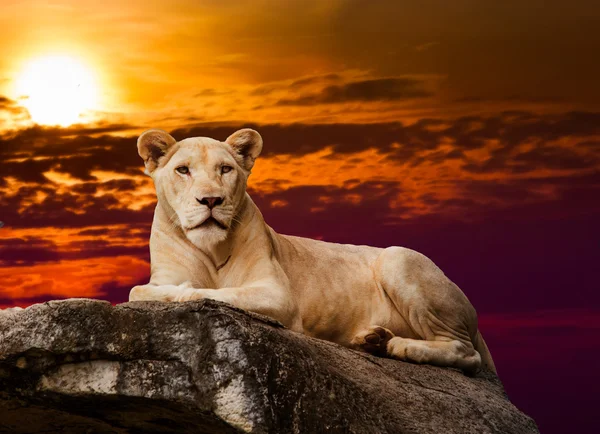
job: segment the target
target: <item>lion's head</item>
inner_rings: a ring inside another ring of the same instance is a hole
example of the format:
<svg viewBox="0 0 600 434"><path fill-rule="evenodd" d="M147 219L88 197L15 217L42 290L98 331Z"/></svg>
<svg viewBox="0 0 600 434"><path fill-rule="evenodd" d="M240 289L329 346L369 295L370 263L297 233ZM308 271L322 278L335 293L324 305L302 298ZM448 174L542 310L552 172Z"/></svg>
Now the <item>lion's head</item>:
<svg viewBox="0 0 600 434"><path fill-rule="evenodd" d="M137 145L139 154L145 162L146 172L154 181L159 203L165 206L173 224L180 227L187 238L198 247L205 247L225 240L243 203L247 180L255 161L262 149L262 137L253 129L243 129L234 133L224 142L204 137L188 138L178 142L165 131L153 129L145 132L139 137Z"/></svg>

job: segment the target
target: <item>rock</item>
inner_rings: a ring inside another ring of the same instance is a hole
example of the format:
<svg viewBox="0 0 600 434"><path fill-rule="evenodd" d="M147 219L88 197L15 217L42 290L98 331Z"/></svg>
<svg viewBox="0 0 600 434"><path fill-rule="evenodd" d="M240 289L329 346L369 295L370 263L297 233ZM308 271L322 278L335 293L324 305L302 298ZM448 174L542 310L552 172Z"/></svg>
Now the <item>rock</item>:
<svg viewBox="0 0 600 434"><path fill-rule="evenodd" d="M417 365L375 357L289 331L273 320L209 300L183 303L137 302L113 306L107 302L84 299L72 299L35 305L23 310L0 311L0 432L21 433L49 432L98 433L320 433L538 433L535 423L509 402L498 379L484 370L475 377L468 377L456 370Z"/></svg>

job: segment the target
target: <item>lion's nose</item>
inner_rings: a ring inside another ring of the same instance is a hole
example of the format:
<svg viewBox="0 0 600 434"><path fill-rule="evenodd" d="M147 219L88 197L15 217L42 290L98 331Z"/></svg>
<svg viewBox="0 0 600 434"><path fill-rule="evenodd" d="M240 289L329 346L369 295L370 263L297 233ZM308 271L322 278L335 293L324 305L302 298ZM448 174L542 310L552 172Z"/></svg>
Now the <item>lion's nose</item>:
<svg viewBox="0 0 600 434"><path fill-rule="evenodd" d="M210 209L211 209L223 203L223 198L221 197L205 197L201 199L196 198L197 201L201 204L205 205Z"/></svg>

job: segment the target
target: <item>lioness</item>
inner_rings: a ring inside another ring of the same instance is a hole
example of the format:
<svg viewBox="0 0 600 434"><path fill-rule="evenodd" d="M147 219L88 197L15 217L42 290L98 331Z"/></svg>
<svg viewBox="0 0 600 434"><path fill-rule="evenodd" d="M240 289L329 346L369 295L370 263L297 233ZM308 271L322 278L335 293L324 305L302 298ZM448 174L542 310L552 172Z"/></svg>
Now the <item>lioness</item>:
<svg viewBox="0 0 600 434"><path fill-rule="evenodd" d="M137 142L138 151L145 163L145 172L153 178L158 199L150 236L151 276L149 284L133 287L129 300L187 301L208 298L223 301L244 309L275 318L292 330L370 353L412 362L457 368L471 374L481 366L495 372L494 362L478 329L476 312L462 291L427 257L410 249L399 247L380 248L338 244L278 234L266 224L259 210L246 191L247 179L263 145L262 137L253 129L242 129L233 134L224 142L204 137L188 138L178 142L166 132L154 129L142 133Z"/></svg>

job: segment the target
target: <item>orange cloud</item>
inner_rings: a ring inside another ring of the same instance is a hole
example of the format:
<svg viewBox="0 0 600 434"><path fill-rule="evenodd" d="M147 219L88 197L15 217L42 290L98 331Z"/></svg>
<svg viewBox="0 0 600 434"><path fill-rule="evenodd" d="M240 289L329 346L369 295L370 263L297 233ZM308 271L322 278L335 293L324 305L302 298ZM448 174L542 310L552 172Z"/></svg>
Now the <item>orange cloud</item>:
<svg viewBox="0 0 600 434"><path fill-rule="evenodd" d="M149 264L143 260L133 257L122 256L113 258L97 258L65 261L22 267L1 267L0 272L0 299L35 299L41 297L55 298L78 297L102 297L101 287L108 282L114 282L120 286L132 286L149 274Z"/></svg>

